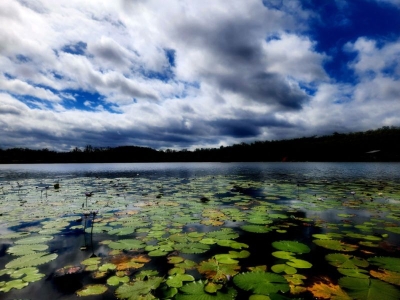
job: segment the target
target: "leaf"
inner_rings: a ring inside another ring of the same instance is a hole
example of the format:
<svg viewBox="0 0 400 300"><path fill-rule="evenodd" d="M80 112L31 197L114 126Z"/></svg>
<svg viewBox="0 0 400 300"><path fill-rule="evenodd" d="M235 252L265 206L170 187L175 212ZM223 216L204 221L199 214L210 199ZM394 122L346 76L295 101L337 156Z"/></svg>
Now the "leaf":
<svg viewBox="0 0 400 300"><path fill-rule="evenodd" d="M372 257L374 258L369 258L368 261L372 264L376 265L384 269L391 270L391 271L400 272L400 258L388 257Z"/></svg>
<svg viewBox="0 0 400 300"><path fill-rule="evenodd" d="M336 300L352 300L341 288L339 285L335 285L329 282L328 283L318 282L319 283L314 283L312 286L307 288L308 291L312 293L315 298L329 299Z"/></svg>
<svg viewBox="0 0 400 300"><path fill-rule="evenodd" d="M174 248L179 251L186 254L196 254L203 253L209 250L210 248L210 246L205 244L199 243L179 243L174 245Z"/></svg>
<svg viewBox="0 0 400 300"><path fill-rule="evenodd" d="M92 257L94 258L89 258L81 262L81 264L86 265L96 265L100 263L101 259L100 257Z"/></svg>
<svg viewBox="0 0 400 300"><path fill-rule="evenodd" d="M300 285L304 284L303 279L307 279L307 277L303 275L299 274L288 274L283 276L285 277L285 278L290 284L295 285Z"/></svg>
<svg viewBox="0 0 400 300"><path fill-rule="evenodd" d="M111 243L107 245L112 249L117 250L137 250L142 249L146 246L142 241L134 239L123 239L115 242L111 242Z"/></svg>
<svg viewBox="0 0 400 300"><path fill-rule="evenodd" d="M198 267L197 270L207 278L215 281L219 281L220 280L224 281L226 280L228 276L233 276L237 274L239 269L240 269L240 266L236 264L224 264L220 263L215 259L209 259L209 260L201 262Z"/></svg>
<svg viewBox="0 0 400 300"><path fill-rule="evenodd" d="M396 300L400 298L400 291L391 285L382 281L374 279L365 279L348 277L344 277L339 279L339 285L347 290L350 296L356 299L371 300L381 299L390 300Z"/></svg>
<svg viewBox="0 0 400 300"><path fill-rule="evenodd" d="M6 284L0 287L0 291L4 292L8 292L12 289L14 288L17 289L21 289L27 286L29 283L24 281L20 279L16 279L16 280L9 281L5 283Z"/></svg>
<svg viewBox="0 0 400 300"><path fill-rule="evenodd" d="M99 295L104 293L107 291L107 287L105 285L99 284L91 284L93 285L88 285L84 287L76 292L78 296L86 296Z"/></svg>
<svg viewBox="0 0 400 300"><path fill-rule="evenodd" d="M5 267L14 269L19 268L31 267L41 265L46 263L57 258L58 255L54 253L53 254L41 253L36 253L34 254L33 254L22 256L9 262Z"/></svg>
<svg viewBox="0 0 400 300"><path fill-rule="evenodd" d="M127 276L120 277L118 276L112 276L107 279L107 284L113 286L117 286L121 283L128 283L129 281L129 277Z"/></svg>
<svg viewBox="0 0 400 300"><path fill-rule="evenodd" d="M280 273L285 272L285 274L293 274L297 273L297 270L293 267L289 266L285 264L276 264L271 267L271 270L276 273Z"/></svg>
<svg viewBox="0 0 400 300"><path fill-rule="evenodd" d="M210 294L205 291L205 285L202 281L192 282L193 283L186 284L180 289L180 293L178 293L175 297L176 300L231 300L235 299L237 292L232 288L227 288L225 292L218 291L214 294Z"/></svg>
<svg viewBox="0 0 400 300"><path fill-rule="evenodd" d="M169 287L173 287L178 288L183 286L183 282L186 281L193 281L196 279L192 276L187 274L176 274L172 276L167 277L166 283Z"/></svg>
<svg viewBox="0 0 400 300"><path fill-rule="evenodd" d="M49 241L53 239L53 236L31 236L33 237L29 237L25 238L15 241L15 244L21 245L38 244L43 243Z"/></svg>
<svg viewBox="0 0 400 300"><path fill-rule="evenodd" d="M312 264L307 261L299 259L291 259L291 260L286 262L286 264L292 267L297 268L311 268L312 266Z"/></svg>
<svg viewBox="0 0 400 300"><path fill-rule="evenodd" d="M171 256L166 259L168 259L168 263L173 264L175 264L180 263L184 261L184 258L177 256Z"/></svg>
<svg viewBox="0 0 400 300"><path fill-rule="evenodd" d="M38 251L44 251L48 249L48 245L40 244L33 244L29 245L16 245L11 247L7 249L7 253L18 256L21 256L30 254L34 254Z"/></svg>
<svg viewBox="0 0 400 300"><path fill-rule="evenodd" d="M377 271L371 270L370 273L373 277L379 278L379 279L392 284L399 285L400 287L400 273L387 270Z"/></svg>
<svg viewBox="0 0 400 300"><path fill-rule="evenodd" d="M255 233L266 233L272 231L272 229L268 227L264 226L256 225L244 225L240 227L240 228L245 231Z"/></svg>
<svg viewBox="0 0 400 300"><path fill-rule="evenodd" d="M237 264L240 262L237 260L233 259L231 255L229 254L218 254L213 257L220 263L227 264Z"/></svg>
<svg viewBox="0 0 400 300"><path fill-rule="evenodd" d="M357 250L358 246L357 245L353 245L347 244L337 240L314 240L313 242L319 246L326 248L326 249L335 250L347 252L349 252Z"/></svg>
<svg viewBox="0 0 400 300"><path fill-rule="evenodd" d="M215 293L223 287L223 284L218 284L214 282L208 282L205 287L204 290L208 293L214 294Z"/></svg>
<svg viewBox="0 0 400 300"><path fill-rule="evenodd" d="M151 277L146 280L138 280L132 283L120 285L116 290L116 294L119 299L123 299L136 300L151 293L153 290L157 289L163 280L163 277Z"/></svg>
<svg viewBox="0 0 400 300"><path fill-rule="evenodd" d="M310 252L310 248L306 245L302 243L295 241L277 241L272 243L272 246L277 249L282 251L286 251L296 253L308 253Z"/></svg>
<svg viewBox="0 0 400 300"><path fill-rule="evenodd" d="M396 234L400 234L400 227L384 227L386 228L384 229L388 231Z"/></svg>
<svg viewBox="0 0 400 300"><path fill-rule="evenodd" d="M369 278L369 275L368 275L364 273L368 273L368 271L361 269L350 269L338 268L339 273L340 273L347 276L351 277L360 278Z"/></svg>
<svg viewBox="0 0 400 300"><path fill-rule="evenodd" d="M272 273L266 272L248 272L239 274L233 277L233 282L239 287L247 291L251 291L257 294L268 295L272 293L282 292L286 292L290 290L290 288L286 280L283 276Z"/></svg>
<svg viewBox="0 0 400 300"><path fill-rule="evenodd" d="M276 251L272 253L273 256L281 259L290 260L296 258L293 256L294 254L293 252L281 251Z"/></svg>
<svg viewBox="0 0 400 300"><path fill-rule="evenodd" d="M111 263L107 263L105 264L104 264L98 268L99 271L104 272L108 271L109 270L114 270L116 269L116 265Z"/></svg>
<svg viewBox="0 0 400 300"><path fill-rule="evenodd" d="M357 257L355 256L339 253L332 253L334 254L329 254L325 256L325 259L332 265L336 267L343 268L351 268L364 267L368 267L369 263L365 260Z"/></svg>
<svg viewBox="0 0 400 300"><path fill-rule="evenodd" d="M218 240L217 243L220 246L226 247L230 247L234 249L239 249L246 248L250 247L247 244L241 243L231 240Z"/></svg>

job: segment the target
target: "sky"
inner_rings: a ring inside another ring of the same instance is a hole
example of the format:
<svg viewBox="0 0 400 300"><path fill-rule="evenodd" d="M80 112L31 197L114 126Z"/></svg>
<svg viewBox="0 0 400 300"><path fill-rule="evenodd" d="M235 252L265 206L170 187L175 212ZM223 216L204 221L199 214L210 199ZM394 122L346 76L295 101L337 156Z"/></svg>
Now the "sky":
<svg viewBox="0 0 400 300"><path fill-rule="evenodd" d="M113 147L127 145L143 146L158 149L189 149L217 147L258 141L286 139L370 130L386 126L400 126L400 0L201 0L112 0L0 0L0 149L17 147L66 151L91 145L95 147Z"/></svg>

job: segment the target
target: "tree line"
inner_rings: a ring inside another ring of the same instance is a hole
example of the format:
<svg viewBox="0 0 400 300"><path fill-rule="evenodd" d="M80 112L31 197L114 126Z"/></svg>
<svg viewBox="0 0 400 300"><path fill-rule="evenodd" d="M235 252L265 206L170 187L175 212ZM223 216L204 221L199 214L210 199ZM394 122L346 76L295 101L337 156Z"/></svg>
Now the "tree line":
<svg viewBox="0 0 400 300"><path fill-rule="evenodd" d="M0 163L4 164L13 163L82 163L95 162L99 163L114 162L235 162L280 161L330 161L334 162L345 161L400 161L400 127L384 127L363 132L345 133L335 133L331 135L306 137L285 140L257 141L249 144L242 143L224 147L214 148L198 148L193 151L168 149L164 150L156 150L151 148L134 146L104 147L94 147L88 144L83 150L77 147L67 152L58 152L47 149L36 150L25 148L0 149Z"/></svg>

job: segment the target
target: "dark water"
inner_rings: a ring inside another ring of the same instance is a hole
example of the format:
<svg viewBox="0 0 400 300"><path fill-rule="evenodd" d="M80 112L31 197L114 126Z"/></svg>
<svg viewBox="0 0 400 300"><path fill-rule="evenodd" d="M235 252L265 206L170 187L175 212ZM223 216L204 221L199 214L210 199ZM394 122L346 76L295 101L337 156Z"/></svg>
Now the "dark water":
<svg viewBox="0 0 400 300"><path fill-rule="evenodd" d="M258 176L264 179L288 179L305 180L309 179L324 180L347 180L364 179L387 180L400 180L400 163L305 163L301 162L297 163L282 163L278 162L276 163L118 163L96 164L32 164L0 165L0 181L28 179L33 178L48 178L94 176L103 177L133 177L138 176L153 177L165 176L186 177L212 175L241 175Z"/></svg>

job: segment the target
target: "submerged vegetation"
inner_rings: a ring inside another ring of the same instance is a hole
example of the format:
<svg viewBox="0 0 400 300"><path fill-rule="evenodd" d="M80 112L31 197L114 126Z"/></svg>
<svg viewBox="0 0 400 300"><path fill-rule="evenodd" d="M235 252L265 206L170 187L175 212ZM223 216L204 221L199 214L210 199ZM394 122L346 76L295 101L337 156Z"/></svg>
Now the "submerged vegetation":
<svg viewBox="0 0 400 300"><path fill-rule="evenodd" d="M46 149L34 150L23 148L16 148L4 150L0 149L0 163L60 163L109 162L206 162L281 161L400 161L400 144L393 141L400 140L400 128L394 127L383 127L376 130L344 134L335 133L329 136L307 137L288 140L268 141L260 141L249 144L243 143L225 147L215 148L203 148L192 151L167 149L158 151L150 148L133 146L124 146L112 148L95 147L88 145L83 149L77 147L70 152L57 152Z"/></svg>
<svg viewBox="0 0 400 300"><path fill-rule="evenodd" d="M11 298L24 298L35 290L55 299L101 295L102 299L153 299L202 300L249 299L253 300L282 299L400 299L400 293L400 183L368 180L346 181L309 180L300 182L285 179L268 181L236 175L184 178L161 177L152 179L143 177L103 178L79 177L39 182L35 179L2 182L0 197L0 293Z"/></svg>

